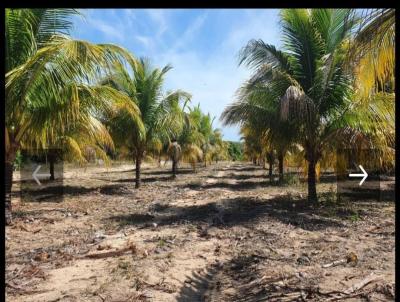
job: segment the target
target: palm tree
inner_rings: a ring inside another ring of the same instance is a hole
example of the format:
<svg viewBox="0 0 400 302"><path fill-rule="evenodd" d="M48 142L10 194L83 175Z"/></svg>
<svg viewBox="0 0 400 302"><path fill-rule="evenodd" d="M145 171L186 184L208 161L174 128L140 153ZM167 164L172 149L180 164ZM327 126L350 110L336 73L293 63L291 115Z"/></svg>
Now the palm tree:
<svg viewBox="0 0 400 302"><path fill-rule="evenodd" d="M213 132L210 139L211 149L211 151L210 158L216 161L217 164L219 160L224 160L228 159L228 144L227 142L223 140L221 129L216 128L218 129L213 129Z"/></svg>
<svg viewBox="0 0 400 302"><path fill-rule="evenodd" d="M362 11L360 18L359 26L354 38L351 42L346 59L350 68L349 72L353 72L353 81L355 88L355 94L352 111L345 113L352 127L364 133L364 139L369 140L369 145L379 150L379 158L382 168L386 170L393 168L394 158L394 109L395 103L394 84L395 50L395 9L370 9Z"/></svg>
<svg viewBox="0 0 400 302"><path fill-rule="evenodd" d="M176 178L177 168L178 163L182 155L182 151L181 147L178 142L174 139L173 139L170 144L168 148L168 152L172 161L172 174L173 178Z"/></svg>
<svg viewBox="0 0 400 302"><path fill-rule="evenodd" d="M84 41L72 40L67 35L72 24L68 18L77 11L69 9L7 9L5 14L6 34L5 114L6 168L6 221L11 223L11 194L13 170L13 165L17 152L25 140L29 141L36 140L37 144L44 148L51 146L50 137L55 137L51 127L57 124L60 130L66 129L77 121L82 112L92 112L105 107L111 107L111 99L102 97L99 89L90 85L96 77L107 72L107 68L115 61L125 60L131 64L135 64L134 58L125 50L114 45L105 44L95 45ZM86 102L81 103L80 97L82 93L94 96L94 98L85 98ZM47 127L47 135L43 134L43 127ZM116 96L114 92L109 90L107 94Z"/></svg>
<svg viewBox="0 0 400 302"><path fill-rule="evenodd" d="M53 100L49 97L49 102L39 104L34 110L33 114L43 116L43 119L37 119L31 124L31 128L27 130L26 137L21 143L21 147L33 150L42 150L47 153L50 166L50 179L54 181L54 163L57 156L62 156L65 160L83 163L87 162L87 156L88 150L95 154L96 158L100 158L107 164L110 162L106 151L114 151L114 144L112 138L105 126L100 120L102 114L110 114L122 108L128 108L132 118L137 118L140 114L138 108L129 104L128 100L126 96L109 87L96 86L79 86L76 92L76 96L79 100L80 104L79 113L71 124L65 123L63 119L57 119L57 116L62 115L68 111L69 103L71 96L66 88L62 95L63 99ZM58 102L60 106L53 106ZM63 154L57 154L58 150Z"/></svg>
<svg viewBox="0 0 400 302"><path fill-rule="evenodd" d="M343 114L347 109L351 99L352 93L350 78L343 70L346 42L354 25L354 21L351 17L351 10L345 9L286 9L281 11L281 22L283 30L283 44L284 50L278 50L272 45L266 44L260 40L251 40L241 53L241 61L256 70L251 83L262 84L269 88L272 98L280 102L281 118L285 121L290 121L292 126L301 135L300 143L304 148L306 158L308 162L308 200L317 202L316 181L316 166L326 145L330 143L328 138L338 127L342 127Z"/></svg>
<svg viewBox="0 0 400 302"><path fill-rule="evenodd" d="M202 159L203 155L201 148L203 141L203 137L200 132L201 116L201 109L197 106L193 108L188 107L188 112L184 112L182 109L183 115L183 126L180 132L177 136L177 142L181 148L181 155L180 159L191 164L195 172L196 170L196 163Z"/></svg>
<svg viewBox="0 0 400 302"><path fill-rule="evenodd" d="M204 114L200 108L200 104L191 109L191 116L192 120L196 120L198 133L201 141L200 145L203 155L202 161L204 162L204 167L207 167L207 162L210 158L210 151L211 147L210 140L212 136L213 132L212 124L214 120L209 114Z"/></svg>
<svg viewBox="0 0 400 302"><path fill-rule="evenodd" d="M266 147L262 147L261 156L264 163L266 158L269 163L270 171L270 179L272 179L272 166L275 152L277 154L279 175L279 180L283 182L283 175L284 157L290 147L295 141L297 133L293 130L295 129L291 123L287 121L283 121L280 117L280 105L279 96L275 95L268 85L261 83L254 82L254 79L251 80L238 90L238 100L226 108L222 114L221 117L225 124L231 124L244 122L255 131L254 135L259 136L260 142Z"/></svg>
<svg viewBox="0 0 400 302"><path fill-rule="evenodd" d="M258 128L252 126L251 121L244 121L240 129L240 133L242 134L241 140L244 140L244 154L247 159L253 162L255 165L259 163L263 156L263 149L266 145L262 140L262 133L260 133Z"/></svg>
<svg viewBox="0 0 400 302"><path fill-rule="evenodd" d="M359 98L366 100L375 92L388 90L393 90L394 86L395 48L395 9L365 9L358 17L360 21L359 26L354 38L351 40L349 50L347 56L347 66L350 66L355 75L354 80L354 84L357 90Z"/></svg>
<svg viewBox="0 0 400 302"><path fill-rule="evenodd" d="M208 166L207 165L207 161L211 161L210 156L210 152L212 147L211 145L211 141L213 133L213 130L212 125L215 118L211 118L210 114L203 114L202 112L200 126L199 130L203 137L203 142L202 147L203 155L204 167Z"/></svg>
<svg viewBox="0 0 400 302"><path fill-rule="evenodd" d="M136 166L136 175L135 184L136 188L140 188L141 164L146 152L153 150L156 145L160 146L160 143L175 133L177 128L181 127L182 121L176 114L179 110L179 105L182 100L186 102L192 97L187 93L180 90L164 93L162 89L166 73L172 68L168 65L161 69L151 67L149 61L141 58L138 64L134 65L132 74L121 64L114 65L114 73L104 79L102 83L111 87L123 93L129 98L131 103L135 104L139 108L141 115L141 122L144 127L144 133L141 132L136 121L125 115L125 113L117 114L111 117L108 123L114 138L121 144L127 145L131 153L134 158Z"/></svg>

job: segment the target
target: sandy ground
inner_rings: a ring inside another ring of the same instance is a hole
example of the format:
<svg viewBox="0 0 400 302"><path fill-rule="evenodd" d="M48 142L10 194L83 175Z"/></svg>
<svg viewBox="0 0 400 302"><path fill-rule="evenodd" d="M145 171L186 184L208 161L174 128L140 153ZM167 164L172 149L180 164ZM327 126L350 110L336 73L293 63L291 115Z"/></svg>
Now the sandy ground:
<svg viewBox="0 0 400 302"><path fill-rule="evenodd" d="M73 168L66 166L64 181L44 182L40 189L33 184L33 190L21 203L17 194L13 201L15 217L13 225L6 228L6 301L254 301L394 301L395 249L394 200L389 199L378 203L365 199L340 206L332 202L336 183L329 176L323 177L318 187L323 203L312 209L305 199L306 188L304 183L282 186L269 183L266 170L246 163L218 163L206 168L198 168L196 173L187 167L181 168L177 179L171 180L169 167L143 167L143 187L134 190L134 165L121 165L108 167ZM63 186L64 196L55 203L52 195ZM13 189L18 190L18 179Z"/></svg>

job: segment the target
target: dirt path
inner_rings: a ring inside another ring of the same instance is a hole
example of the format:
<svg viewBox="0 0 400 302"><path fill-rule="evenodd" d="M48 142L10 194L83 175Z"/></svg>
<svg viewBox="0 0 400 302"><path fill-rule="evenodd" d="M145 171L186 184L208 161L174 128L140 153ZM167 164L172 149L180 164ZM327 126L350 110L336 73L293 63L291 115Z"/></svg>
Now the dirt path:
<svg viewBox="0 0 400 302"><path fill-rule="evenodd" d="M64 180L64 199L57 204L47 195L49 187L31 195L41 200L15 204L16 217L14 225L6 229L6 265L7 301L239 301L324 301L346 297L348 301L364 301L369 294L371 301L394 301L394 201L376 203L365 201L346 206L332 206L327 202L317 209L310 209L304 198L306 190L304 184L284 186L269 183L266 170L245 163L222 163L201 169L194 173L188 168L181 168L177 180L171 180L169 168L146 168L143 172L143 188L134 190L134 171L131 166L115 167L77 173L66 171L74 176ZM318 185L319 192L326 192L323 196L328 202L335 184L327 181ZM374 279L359 290L347 295L342 293L372 274ZM349 256L349 262L325 268L321 266Z"/></svg>

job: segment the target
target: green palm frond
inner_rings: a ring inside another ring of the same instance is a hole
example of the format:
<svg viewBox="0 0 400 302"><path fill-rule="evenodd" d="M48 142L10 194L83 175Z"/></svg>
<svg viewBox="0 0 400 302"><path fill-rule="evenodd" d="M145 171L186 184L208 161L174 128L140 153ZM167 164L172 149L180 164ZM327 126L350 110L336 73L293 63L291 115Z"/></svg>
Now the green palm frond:
<svg viewBox="0 0 400 302"><path fill-rule="evenodd" d="M373 93L382 90L382 87L389 86L394 86L395 54L395 9L373 9L368 11L360 24L360 27L353 40L351 41L346 61L346 65L351 67L355 73L355 78L354 83L357 88L360 98L366 100Z"/></svg>
<svg viewBox="0 0 400 302"><path fill-rule="evenodd" d="M114 137L119 145L127 145L131 152L143 152L146 150L150 151L161 152L162 145L171 138L177 135L182 127L183 121L183 116L181 112L181 105L185 106L190 100L191 96L186 92L180 90L168 92L165 95L162 90L166 74L172 68L169 64L163 68L153 68L149 60L145 58L138 59L136 66L131 64L132 72L130 73L123 64L117 62L113 67L112 72L103 78L100 83L120 92L124 95L125 99L121 106L117 106L115 111L110 115L108 125ZM127 110L128 103L132 106L130 117Z"/></svg>
<svg viewBox="0 0 400 302"><path fill-rule="evenodd" d="M266 64L272 69L279 67L280 69L285 70L290 70L290 60L289 56L285 53L281 51L276 49L275 46L265 43L261 40L251 40L241 51L239 55L239 65L244 63L248 66L257 69Z"/></svg>

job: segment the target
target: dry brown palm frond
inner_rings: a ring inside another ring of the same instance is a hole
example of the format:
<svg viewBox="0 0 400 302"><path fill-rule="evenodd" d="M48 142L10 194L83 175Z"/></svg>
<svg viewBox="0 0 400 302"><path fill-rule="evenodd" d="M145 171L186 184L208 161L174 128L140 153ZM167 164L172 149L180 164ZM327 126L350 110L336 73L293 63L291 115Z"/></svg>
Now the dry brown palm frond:
<svg viewBox="0 0 400 302"><path fill-rule="evenodd" d="M301 88L294 86L290 86L282 97L281 100L281 117L283 120L296 119L306 120L309 123L316 114L316 109L313 101L303 92Z"/></svg>

